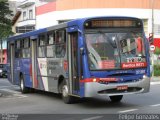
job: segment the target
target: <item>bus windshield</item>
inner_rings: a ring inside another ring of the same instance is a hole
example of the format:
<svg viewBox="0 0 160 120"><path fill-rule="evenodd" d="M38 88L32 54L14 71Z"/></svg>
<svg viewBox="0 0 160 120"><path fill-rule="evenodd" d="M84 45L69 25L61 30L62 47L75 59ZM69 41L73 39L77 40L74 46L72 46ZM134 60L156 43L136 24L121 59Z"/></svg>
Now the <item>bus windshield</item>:
<svg viewBox="0 0 160 120"><path fill-rule="evenodd" d="M107 32L95 31L97 32L86 33L85 35L88 52L89 66L90 70L95 70L114 69L125 69L142 67L146 67L146 63L144 45L144 41L143 34L140 32L130 32L128 31L119 33L117 32L110 33L112 32Z"/></svg>

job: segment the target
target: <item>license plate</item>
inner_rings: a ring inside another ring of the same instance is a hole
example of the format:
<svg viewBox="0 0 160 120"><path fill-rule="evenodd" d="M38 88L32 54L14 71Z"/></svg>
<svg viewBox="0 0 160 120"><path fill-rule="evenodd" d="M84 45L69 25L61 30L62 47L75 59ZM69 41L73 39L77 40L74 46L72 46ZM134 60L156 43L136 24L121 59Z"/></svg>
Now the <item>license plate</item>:
<svg viewBox="0 0 160 120"><path fill-rule="evenodd" d="M126 85L122 86L117 86L117 90L127 90L128 88L128 86Z"/></svg>

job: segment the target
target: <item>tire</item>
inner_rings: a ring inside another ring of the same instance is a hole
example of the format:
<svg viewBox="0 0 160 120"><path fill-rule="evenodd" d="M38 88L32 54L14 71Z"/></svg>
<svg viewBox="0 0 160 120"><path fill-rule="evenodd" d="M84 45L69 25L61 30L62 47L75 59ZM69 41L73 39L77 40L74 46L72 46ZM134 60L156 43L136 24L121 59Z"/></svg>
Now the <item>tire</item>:
<svg viewBox="0 0 160 120"><path fill-rule="evenodd" d="M122 100L123 96L124 95L119 95L115 96L110 96L110 100L113 102L120 102Z"/></svg>
<svg viewBox="0 0 160 120"><path fill-rule="evenodd" d="M21 75L20 78L20 89L22 93L26 93L30 90L26 87L25 86L23 75Z"/></svg>
<svg viewBox="0 0 160 120"><path fill-rule="evenodd" d="M72 104L74 101L74 97L69 95L68 87L65 81L62 81L61 86L60 84L62 94L62 98L64 102L64 103L68 104Z"/></svg>

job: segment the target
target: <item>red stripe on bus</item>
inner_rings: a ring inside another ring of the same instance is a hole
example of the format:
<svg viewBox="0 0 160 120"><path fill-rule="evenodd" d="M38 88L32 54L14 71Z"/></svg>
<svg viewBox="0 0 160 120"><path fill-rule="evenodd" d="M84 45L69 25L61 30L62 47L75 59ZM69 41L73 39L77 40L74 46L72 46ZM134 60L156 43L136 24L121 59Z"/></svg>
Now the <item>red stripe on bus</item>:
<svg viewBox="0 0 160 120"><path fill-rule="evenodd" d="M87 78L79 81L82 83L91 82L93 82L93 78Z"/></svg>
<svg viewBox="0 0 160 120"><path fill-rule="evenodd" d="M50 2L44 5L37 7L36 8L36 14L37 16L40 15L51 12L56 11L56 2L54 1L55 2Z"/></svg>
<svg viewBox="0 0 160 120"><path fill-rule="evenodd" d="M30 64L29 70L32 81L33 84L34 82L33 86L34 84L33 88L38 88L38 82L35 71L34 74L34 79L32 76L32 64Z"/></svg>

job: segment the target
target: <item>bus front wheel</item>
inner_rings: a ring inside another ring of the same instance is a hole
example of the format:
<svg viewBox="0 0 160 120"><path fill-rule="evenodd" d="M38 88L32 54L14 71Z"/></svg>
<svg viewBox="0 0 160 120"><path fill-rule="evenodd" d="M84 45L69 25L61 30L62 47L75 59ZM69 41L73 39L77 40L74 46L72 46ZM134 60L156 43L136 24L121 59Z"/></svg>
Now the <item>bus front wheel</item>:
<svg viewBox="0 0 160 120"><path fill-rule="evenodd" d="M20 88L22 93L27 93L28 92L28 88L26 87L25 86L23 75L21 75L20 78Z"/></svg>
<svg viewBox="0 0 160 120"><path fill-rule="evenodd" d="M124 95L118 95L114 96L110 96L111 101L114 102L120 102L122 100L123 96Z"/></svg>
<svg viewBox="0 0 160 120"><path fill-rule="evenodd" d="M60 84L63 84L61 86L62 98L64 102L64 103L69 104L73 103L74 99L73 97L69 95L69 92L68 87L65 81L64 81Z"/></svg>

